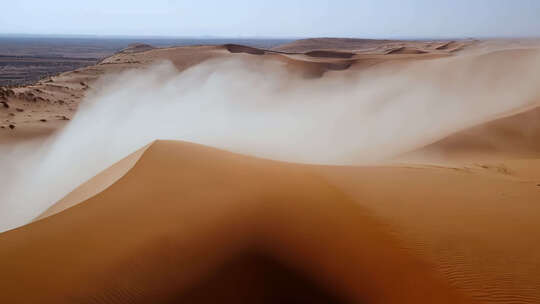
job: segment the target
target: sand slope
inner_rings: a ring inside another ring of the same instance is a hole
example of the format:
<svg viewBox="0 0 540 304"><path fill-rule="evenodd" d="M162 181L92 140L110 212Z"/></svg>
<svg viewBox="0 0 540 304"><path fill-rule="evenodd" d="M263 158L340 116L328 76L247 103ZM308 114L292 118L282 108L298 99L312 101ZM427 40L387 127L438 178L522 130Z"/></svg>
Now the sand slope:
<svg viewBox="0 0 540 304"><path fill-rule="evenodd" d="M48 209L42 214L35 219L37 220L55 214L84 201L106 189L127 173L136 163L148 147L148 145L127 156L110 167L89 180L78 187Z"/></svg>
<svg viewBox="0 0 540 304"><path fill-rule="evenodd" d="M540 252L538 223L540 215L540 160L532 160L474 164L454 167L412 166L359 168L349 167L330 167L323 170L333 183L363 206L374 212L393 227L393 231L407 247L430 261L452 284L483 303L538 303L540 299Z"/></svg>
<svg viewBox="0 0 540 304"><path fill-rule="evenodd" d="M253 251L307 275L320 285L355 302L412 303L459 303L464 302L435 271L433 267L404 248L391 234L387 225L308 167L260 160L196 145L176 142L157 142L149 147L132 169L109 188L84 202L55 215L0 235L0 257L3 273L1 285L8 291L0 295L2 302L51 303L89 302L98 303L140 303L180 300L183 294L227 261Z"/></svg>
<svg viewBox="0 0 540 304"><path fill-rule="evenodd" d="M310 278L323 289L357 303L460 303L459 294L487 303L536 303L539 299L539 233L536 226L540 216L540 161L526 167L518 162L510 164L506 171L487 166L470 168L422 167L342 167L295 165L252 158L187 143L158 141L150 146L130 171L104 191L82 203L55 215L0 235L0 259L6 280L1 282L8 292L1 295L4 301L67 303L81 301L143 303L152 299L179 300L197 285L212 289L216 281L204 278L218 270L251 263L244 253L254 252L276 261L269 269L280 269L284 265ZM245 278L245 273L237 273L237 278ZM261 271L250 274L259 278Z"/></svg>
<svg viewBox="0 0 540 304"><path fill-rule="evenodd" d="M508 160L524 158L540 158L540 108L534 108L517 114L487 122L453 134L438 141L407 154L403 157L421 158L428 159L458 161L464 162Z"/></svg>
<svg viewBox="0 0 540 304"><path fill-rule="evenodd" d="M358 39L350 38L311 38L307 39L302 39L274 47L272 50L276 51L294 53L302 53L320 50L343 50L352 51L358 53L381 53L386 54L394 52L398 53L403 51L416 54L420 53L439 52L453 52L476 45L479 42L472 40L448 41L420 41L406 40L404 41L396 40Z"/></svg>

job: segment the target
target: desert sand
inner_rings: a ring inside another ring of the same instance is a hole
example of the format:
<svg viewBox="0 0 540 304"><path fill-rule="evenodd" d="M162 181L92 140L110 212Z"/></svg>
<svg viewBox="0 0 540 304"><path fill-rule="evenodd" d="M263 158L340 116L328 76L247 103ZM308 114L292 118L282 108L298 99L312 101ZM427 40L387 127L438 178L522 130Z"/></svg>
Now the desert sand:
<svg viewBox="0 0 540 304"><path fill-rule="evenodd" d="M377 164L340 166L290 163L254 157L186 142L154 140L79 186L28 224L0 234L1 303L213 303L217 302L246 303L301 303L540 303L540 149L539 100L532 100L527 107L517 107L473 124L462 125L418 142L414 149ZM397 69L411 61L431 62L457 56L469 56L471 73L495 62L510 66L537 52L538 45L531 42L520 44L513 41L448 41L414 42L332 39L309 39L266 50L236 45L127 50L109 57L97 65L53 77L9 94L3 114L10 115L16 107L25 110L7 118L16 127L0 129L0 143L11 146L31 139L44 140L68 124L85 95L103 75L134 68L143 70L159 60L170 60L180 72L205 61L231 57L253 62L279 61L293 76L314 79L363 70L379 64ZM460 77L450 72L442 77ZM37 95L44 100L28 101ZM60 114L66 119L53 119Z"/></svg>

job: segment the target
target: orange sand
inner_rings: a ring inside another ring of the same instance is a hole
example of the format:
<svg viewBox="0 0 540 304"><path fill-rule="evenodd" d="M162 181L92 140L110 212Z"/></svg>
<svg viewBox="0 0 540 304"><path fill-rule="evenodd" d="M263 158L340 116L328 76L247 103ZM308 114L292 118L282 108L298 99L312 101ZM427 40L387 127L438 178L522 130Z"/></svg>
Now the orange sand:
<svg viewBox="0 0 540 304"><path fill-rule="evenodd" d="M0 303L293 303L540 303L540 141L539 110L535 107L462 130L404 155L400 160L416 159L438 165L402 164L366 167L301 165L258 159L185 142L158 141L132 154L79 187L30 224L0 234ZM507 49L515 44L461 41L408 42L334 39L309 39L264 51L233 45L153 49L115 54L96 66L62 74L48 82L17 89L17 94L35 91L52 100L49 104L30 104L18 97L9 101L10 105L32 112L35 117L9 116L18 126L12 131L1 130L0 142L7 143L46 136L69 121L36 122L43 115L71 115L86 90L100 75L132 68L143 68L162 59L171 60L180 71L211 58L234 56L253 61L270 59L283 61L290 71L308 77L320 77L327 72L360 69L373 64L443 57L494 46Z"/></svg>

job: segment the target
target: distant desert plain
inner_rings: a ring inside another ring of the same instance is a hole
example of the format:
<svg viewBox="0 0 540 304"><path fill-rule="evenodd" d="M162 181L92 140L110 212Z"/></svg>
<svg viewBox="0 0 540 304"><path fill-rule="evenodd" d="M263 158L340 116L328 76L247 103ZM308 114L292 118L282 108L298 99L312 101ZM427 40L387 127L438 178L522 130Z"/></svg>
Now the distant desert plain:
<svg viewBox="0 0 540 304"><path fill-rule="evenodd" d="M0 87L0 192L0 303L492 303L540 303L540 65L540 41L526 39L423 41L313 38L267 47L228 44L160 47L139 43L81 67L25 84Z"/></svg>

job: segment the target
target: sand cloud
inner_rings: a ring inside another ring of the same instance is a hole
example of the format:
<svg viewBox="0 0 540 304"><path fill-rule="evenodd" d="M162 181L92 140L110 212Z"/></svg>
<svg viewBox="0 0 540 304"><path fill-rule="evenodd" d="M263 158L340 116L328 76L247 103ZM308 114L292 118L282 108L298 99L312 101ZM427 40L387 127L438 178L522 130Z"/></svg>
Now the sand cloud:
<svg viewBox="0 0 540 304"><path fill-rule="evenodd" d="M457 131L518 109L534 105L540 95L540 55L534 50L508 50L488 54L406 63L387 63L357 71L329 72L323 78L305 79L289 73L282 63L269 60L217 59L208 61L179 73L172 64L165 62L143 71L133 70L117 75L105 75L84 100L73 120L60 133L44 142L20 144L16 146L0 145L1 160L0 231L25 224L83 182L128 154L156 139L173 139L190 141L250 155L294 162L332 164L362 164L379 162L426 144Z"/></svg>

